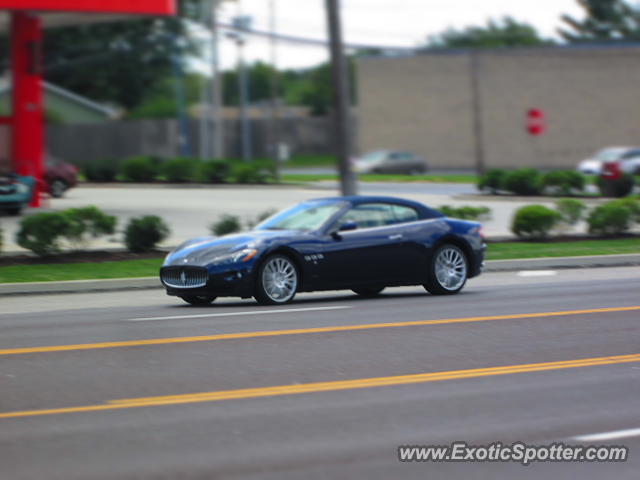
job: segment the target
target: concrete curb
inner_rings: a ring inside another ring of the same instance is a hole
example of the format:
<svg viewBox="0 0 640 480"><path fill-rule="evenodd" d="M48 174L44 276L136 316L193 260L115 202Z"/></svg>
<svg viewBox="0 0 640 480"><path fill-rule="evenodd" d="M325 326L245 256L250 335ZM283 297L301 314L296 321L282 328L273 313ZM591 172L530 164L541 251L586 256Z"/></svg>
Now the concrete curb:
<svg viewBox="0 0 640 480"><path fill-rule="evenodd" d="M138 289L162 289L161 283L157 277L138 278L49 282L23 283L10 283L0 284L0 296L7 295L81 293L119 291ZM613 255L546 258L486 261L485 272L502 272L532 270L565 269L632 266L640 266L640 254Z"/></svg>

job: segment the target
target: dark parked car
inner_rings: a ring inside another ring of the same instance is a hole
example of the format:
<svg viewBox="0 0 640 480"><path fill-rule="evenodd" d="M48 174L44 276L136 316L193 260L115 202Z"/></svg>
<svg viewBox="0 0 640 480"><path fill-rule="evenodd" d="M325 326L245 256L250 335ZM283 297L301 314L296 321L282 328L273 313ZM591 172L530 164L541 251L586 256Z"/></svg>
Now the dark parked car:
<svg viewBox="0 0 640 480"><path fill-rule="evenodd" d="M384 150L379 150L368 153L356 159L355 158L354 169L357 173L366 174L405 174L414 175L426 173L428 169L426 161L423 157L419 156L414 153L406 151Z"/></svg>
<svg viewBox="0 0 640 480"><path fill-rule="evenodd" d="M36 180L32 177L26 177L13 174L2 174L0 177L0 209L4 210L11 215L18 215L25 206L29 204L32 198Z"/></svg>
<svg viewBox="0 0 640 480"><path fill-rule="evenodd" d="M78 181L77 177L78 169L74 165L52 158L48 158L45 165L45 171L44 178L47 191L52 196L56 198L61 198L67 190L77 185Z"/></svg>
<svg viewBox="0 0 640 480"><path fill-rule="evenodd" d="M159 274L168 295L178 296L190 304L202 305L211 303L218 296L255 297L260 304L283 304L292 300L297 292L349 289L362 296L374 296L389 286L422 285L432 294L454 294L460 291L468 279L481 274L486 246L481 235L481 224L474 222L450 219L437 211L412 201L387 197L362 197L319 198L298 204L269 218L249 232L218 237L202 237L185 242L168 255Z"/></svg>

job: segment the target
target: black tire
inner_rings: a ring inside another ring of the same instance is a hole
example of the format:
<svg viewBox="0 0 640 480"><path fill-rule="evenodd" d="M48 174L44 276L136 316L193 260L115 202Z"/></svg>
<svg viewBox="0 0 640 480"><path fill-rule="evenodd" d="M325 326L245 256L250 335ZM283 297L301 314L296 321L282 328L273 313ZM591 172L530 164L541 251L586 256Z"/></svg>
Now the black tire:
<svg viewBox="0 0 640 480"><path fill-rule="evenodd" d="M386 287L362 287L364 288L360 288L352 289L353 292L362 297L369 298L374 297L380 294L385 288Z"/></svg>
<svg viewBox="0 0 640 480"><path fill-rule="evenodd" d="M458 246L451 244L443 244L436 249L430 261L427 281L423 287L430 293L436 295L448 295L457 294L464 286L468 277L469 262L464 252Z"/></svg>
<svg viewBox="0 0 640 480"><path fill-rule="evenodd" d="M280 254L274 254L266 258L260 266L257 273L254 299L262 305L283 305L291 302L294 298L299 285L299 272L295 263L290 257Z"/></svg>
<svg viewBox="0 0 640 480"><path fill-rule="evenodd" d="M10 216L16 216L20 215L21 211L22 211L22 207L9 207L11 208L7 208L6 211Z"/></svg>
<svg viewBox="0 0 640 480"><path fill-rule="evenodd" d="M200 306L210 305L218 297L212 296L198 295L200 296L181 296L180 298L191 305Z"/></svg>
<svg viewBox="0 0 640 480"><path fill-rule="evenodd" d="M49 186L49 189L52 197L57 198L62 198L68 188L67 184L64 180L58 179L54 179Z"/></svg>

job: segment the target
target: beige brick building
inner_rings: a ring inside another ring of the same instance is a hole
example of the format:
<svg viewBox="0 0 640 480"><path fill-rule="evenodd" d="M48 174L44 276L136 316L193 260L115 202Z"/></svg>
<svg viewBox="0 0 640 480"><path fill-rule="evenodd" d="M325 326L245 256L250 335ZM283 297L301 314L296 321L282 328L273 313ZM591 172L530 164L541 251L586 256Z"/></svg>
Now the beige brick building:
<svg viewBox="0 0 640 480"><path fill-rule="evenodd" d="M504 167L573 168L579 160L600 148L611 145L640 145L640 47L570 47L562 48L516 49L469 52L431 53L412 57L390 58L363 58L358 62L360 151L382 148L409 149L425 156L433 167L468 169L474 167L481 144L487 167ZM547 132L539 137L533 137L526 132L526 111L537 107L546 113Z"/></svg>

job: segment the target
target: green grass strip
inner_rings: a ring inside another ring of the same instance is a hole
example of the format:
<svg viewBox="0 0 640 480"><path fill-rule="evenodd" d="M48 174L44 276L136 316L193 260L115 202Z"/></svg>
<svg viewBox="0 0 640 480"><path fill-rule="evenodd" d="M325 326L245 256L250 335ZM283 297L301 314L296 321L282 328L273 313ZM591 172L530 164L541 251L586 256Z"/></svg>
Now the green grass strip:
<svg viewBox="0 0 640 480"><path fill-rule="evenodd" d="M162 263L162 259L144 259L137 260L90 263L44 264L0 267L0 283L10 283L125 278L146 277L156 276ZM640 253L640 238L630 238L628 239L602 240L587 240L564 242L516 242L489 244L487 260L501 260L527 258L602 255Z"/></svg>
<svg viewBox="0 0 640 480"><path fill-rule="evenodd" d="M362 182L390 182L413 183L466 183L475 184L477 180L476 175L461 175L457 174L439 175L420 175L367 174L358 176ZM338 175L334 174L286 174L282 176L282 180L286 182L294 182L298 183L303 182L334 181L338 181Z"/></svg>
<svg viewBox="0 0 640 480"><path fill-rule="evenodd" d="M631 238L627 239L599 240L586 240L562 242L514 242L489 244L487 259L492 260L524 259L529 258L558 257L600 255L627 254L640 253L640 238Z"/></svg>
<svg viewBox="0 0 640 480"><path fill-rule="evenodd" d="M14 283L100 279L130 278L156 276L162 263L162 259L143 259L137 260L90 263L44 264L0 267L0 283Z"/></svg>

